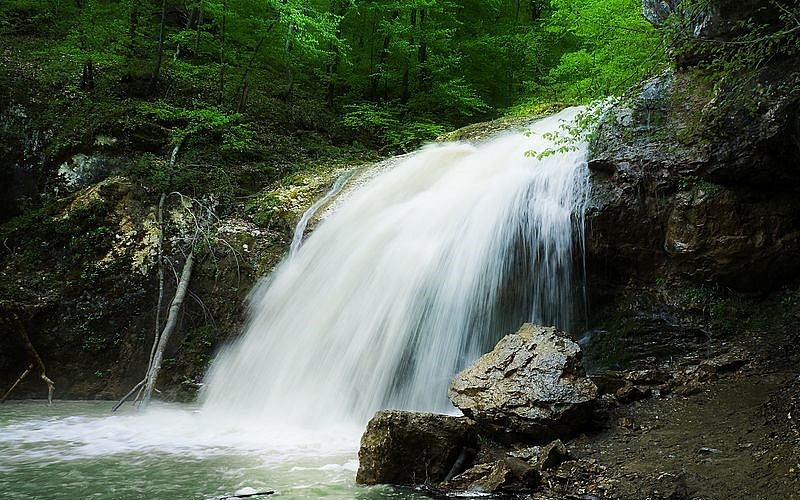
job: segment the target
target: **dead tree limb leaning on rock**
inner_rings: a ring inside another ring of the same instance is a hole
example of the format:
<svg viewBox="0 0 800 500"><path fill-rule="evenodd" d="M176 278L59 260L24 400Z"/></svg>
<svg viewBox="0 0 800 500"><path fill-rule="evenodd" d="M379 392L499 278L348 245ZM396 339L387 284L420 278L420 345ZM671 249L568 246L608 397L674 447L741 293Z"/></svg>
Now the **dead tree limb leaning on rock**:
<svg viewBox="0 0 800 500"><path fill-rule="evenodd" d="M39 369L39 376L46 383L48 390L48 404L52 406L52 399L55 386L53 381L46 375L46 368L44 363L32 343L18 315L6 304L3 308L7 310L7 316L20 338L31 362L31 364L28 369L24 371L3 397L2 401L4 402L11 392L27 375L34 366Z"/></svg>
<svg viewBox="0 0 800 500"><path fill-rule="evenodd" d="M156 258L158 273L158 296L155 313L154 339L152 345L148 361L148 373L152 365L161 334L161 315L164 293L164 271L163 252L164 230L164 221L163 217L166 194L162 192L159 199L157 218L159 234L157 241L157 251ZM112 409L112 413L117 411L135 392L136 394L134 401L140 401L147 381L147 375L143 379L136 384L129 392L124 395ZM177 151L177 146L170 161L173 162Z"/></svg>
<svg viewBox="0 0 800 500"><path fill-rule="evenodd" d="M160 369L164 351L171 335L177 324L178 316L186 295L194 263L194 252L191 250L184 264L180 279L174 297L170 306L166 324L160 335L157 347L153 358L147 372L144 392L142 393L141 407L145 407L149 404L156 380Z"/></svg>

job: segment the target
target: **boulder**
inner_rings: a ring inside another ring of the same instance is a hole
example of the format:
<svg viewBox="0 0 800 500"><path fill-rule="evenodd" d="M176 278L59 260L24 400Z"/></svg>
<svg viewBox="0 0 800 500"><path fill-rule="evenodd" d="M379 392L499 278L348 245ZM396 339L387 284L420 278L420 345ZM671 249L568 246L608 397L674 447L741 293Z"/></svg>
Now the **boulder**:
<svg viewBox="0 0 800 500"><path fill-rule="evenodd" d="M537 469L542 470L547 470L557 468L562 463L570 458L568 451L566 447L561 440L556 440L541 448L537 463Z"/></svg>
<svg viewBox="0 0 800 500"><path fill-rule="evenodd" d="M577 432L588 423L597 394L597 386L586 377L581 361L581 347L555 328L525 324L517 333L504 337L492 351L482 357L471 367L455 377L450 387L449 398L463 413L491 431L510 437L522 437L544 443L558 437L567 437Z"/></svg>
<svg viewBox="0 0 800 500"><path fill-rule="evenodd" d="M524 460L540 472L556 468L562 463L570 458L569 452L563 442L559 438L546 445L540 446L530 446L513 450L508 452L508 456Z"/></svg>
<svg viewBox="0 0 800 500"><path fill-rule="evenodd" d="M464 461L460 457L476 446L477 440L473 422L466 418L427 413L388 410L378 412L370 421L362 438L359 453L359 467L356 477L357 483L366 485L379 484L412 485L438 483L460 471L452 469Z"/></svg>

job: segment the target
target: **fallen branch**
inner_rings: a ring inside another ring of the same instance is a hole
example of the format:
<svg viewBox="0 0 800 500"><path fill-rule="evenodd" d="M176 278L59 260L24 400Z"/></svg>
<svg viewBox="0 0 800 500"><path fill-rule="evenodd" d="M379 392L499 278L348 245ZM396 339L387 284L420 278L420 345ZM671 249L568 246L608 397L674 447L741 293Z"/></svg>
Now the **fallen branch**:
<svg viewBox="0 0 800 500"><path fill-rule="evenodd" d="M159 199L158 212L158 220L159 234L157 242L157 257L158 265L159 291L157 304L155 314L155 318L154 341L152 345L150 356L148 362L148 367L152 363L155 353L156 347L158 344L161 326L161 311L163 302L164 288L163 242L164 231L163 218L163 212L166 195L163 191ZM173 158L176 155L174 151Z"/></svg>
<svg viewBox="0 0 800 500"><path fill-rule="evenodd" d="M11 393L17 386L30 372L33 368L32 364L26 368L18 378L12 385L0 400L0 404L4 403L8 397Z"/></svg>
<svg viewBox="0 0 800 500"><path fill-rule="evenodd" d="M112 409L112 413L119 409L132 394L143 386L146 380L147 379L143 379L134 386L126 395L121 398L118 402Z"/></svg>
<svg viewBox="0 0 800 500"><path fill-rule="evenodd" d="M271 495L275 493L274 491L263 491L265 492L260 492L240 494L236 495L237 494L220 497L216 500L226 500L233 499L248 498L258 496L262 496Z"/></svg>
<svg viewBox="0 0 800 500"><path fill-rule="evenodd" d="M18 315L13 310L8 310L8 314L19 336L22 341L29 358L32 362L31 367L38 366L40 378L44 381L48 388L48 404L52 406L52 398L54 390L54 383L46 374L46 368L44 363L32 343ZM21 380L22 376L15 385ZM23 375L28 375L24 373Z"/></svg>

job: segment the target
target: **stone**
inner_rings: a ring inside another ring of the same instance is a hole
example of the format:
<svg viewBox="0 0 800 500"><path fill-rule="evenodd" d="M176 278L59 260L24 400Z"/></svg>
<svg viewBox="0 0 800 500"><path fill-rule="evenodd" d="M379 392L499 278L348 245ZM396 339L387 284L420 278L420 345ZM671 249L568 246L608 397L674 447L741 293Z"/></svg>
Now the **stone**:
<svg viewBox="0 0 800 500"><path fill-rule="evenodd" d="M629 382L615 392L615 398L621 403L625 404L647 398L650 394L650 389L643 389Z"/></svg>
<svg viewBox="0 0 800 500"><path fill-rule="evenodd" d="M559 439L553 441L546 445L540 446L533 446L518 448L508 452L508 456L523 460L532 465L540 472L558 467L562 463L571 458L566 447L562 441Z"/></svg>
<svg viewBox="0 0 800 500"><path fill-rule="evenodd" d="M652 369L636 370L627 373L625 377L627 380L634 384L657 385L667 383L672 378L671 374L657 368Z"/></svg>
<svg viewBox="0 0 800 500"><path fill-rule="evenodd" d="M616 373L602 373L590 375L590 379L594 382L598 389L598 394L602 395L607 394L613 394L625 385L625 381L622 376Z"/></svg>
<svg viewBox="0 0 800 500"><path fill-rule="evenodd" d="M670 276L698 283L716 282L737 292L757 292L769 290L798 276L794 257L800 250L800 199L790 188L800 180L800 145L794 140L800 123L798 91L784 92L781 82L788 78L786 68L776 68L764 73L761 83L770 93L763 101L763 111L749 117L726 108L736 98L720 95L716 100L685 90L700 88L700 82L690 72L666 74L645 87L641 96L628 106L610 110L597 133L590 159L593 204L587 212L587 268L593 304L614 302L610 295L627 286L655 282L658 277ZM729 118L712 120L714 113ZM645 92L650 87L664 91Z"/></svg>
<svg viewBox="0 0 800 500"><path fill-rule="evenodd" d="M459 490L486 493L519 492L533 489L540 484L540 474L532 465L520 459L510 456L491 462L481 463L474 466L455 477L445 486L448 491Z"/></svg>
<svg viewBox="0 0 800 500"><path fill-rule="evenodd" d="M448 476L464 450L475 447L477 440L473 422L466 418L435 414L388 410L378 412L370 421L362 437L359 452L359 467L356 477L357 483L366 485L381 484L409 485L434 484L442 481Z"/></svg>
<svg viewBox="0 0 800 500"><path fill-rule="evenodd" d="M541 449L537 465L537 468L542 471L556 468L570 458L567 448L561 440L555 440Z"/></svg>
<svg viewBox="0 0 800 500"><path fill-rule="evenodd" d="M698 38L729 41L742 34L742 22L749 20L765 26L779 26L779 9L767 2L760 0L713 0L702 6L694 2L679 0L642 0L642 8L643 16L656 27L661 26L672 16L681 18L680 24L685 33Z"/></svg>
<svg viewBox="0 0 800 500"><path fill-rule="evenodd" d="M491 431L509 437L524 436L531 441L545 443L559 437L565 438L578 432L589 422L597 394L597 386L586 377L581 361L581 347L555 328L524 324L518 332L502 338L493 350L482 357L471 367L456 376L450 387L449 398L463 413Z"/></svg>

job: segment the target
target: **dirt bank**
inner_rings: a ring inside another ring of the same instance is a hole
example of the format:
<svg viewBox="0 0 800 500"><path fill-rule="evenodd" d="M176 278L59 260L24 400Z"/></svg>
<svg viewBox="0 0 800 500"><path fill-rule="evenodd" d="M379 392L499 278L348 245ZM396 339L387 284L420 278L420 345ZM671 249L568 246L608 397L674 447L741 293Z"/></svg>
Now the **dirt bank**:
<svg viewBox="0 0 800 500"><path fill-rule="evenodd" d="M545 490L532 497L536 499L753 499L800 499L800 351L796 344L798 311L796 302L784 298L772 305L783 306L783 314L767 318L760 328L709 341L703 353L672 358L658 363L658 370L667 375L656 385L638 384L639 391L616 393L640 400L621 404L610 395L605 398L604 418L597 434L581 436L567 444L573 458L544 479ZM636 371L622 371L622 377L636 378ZM717 369L703 368L715 365L715 360L727 360L727 364L717 361ZM765 305L764 311L772 311L771 305Z"/></svg>

